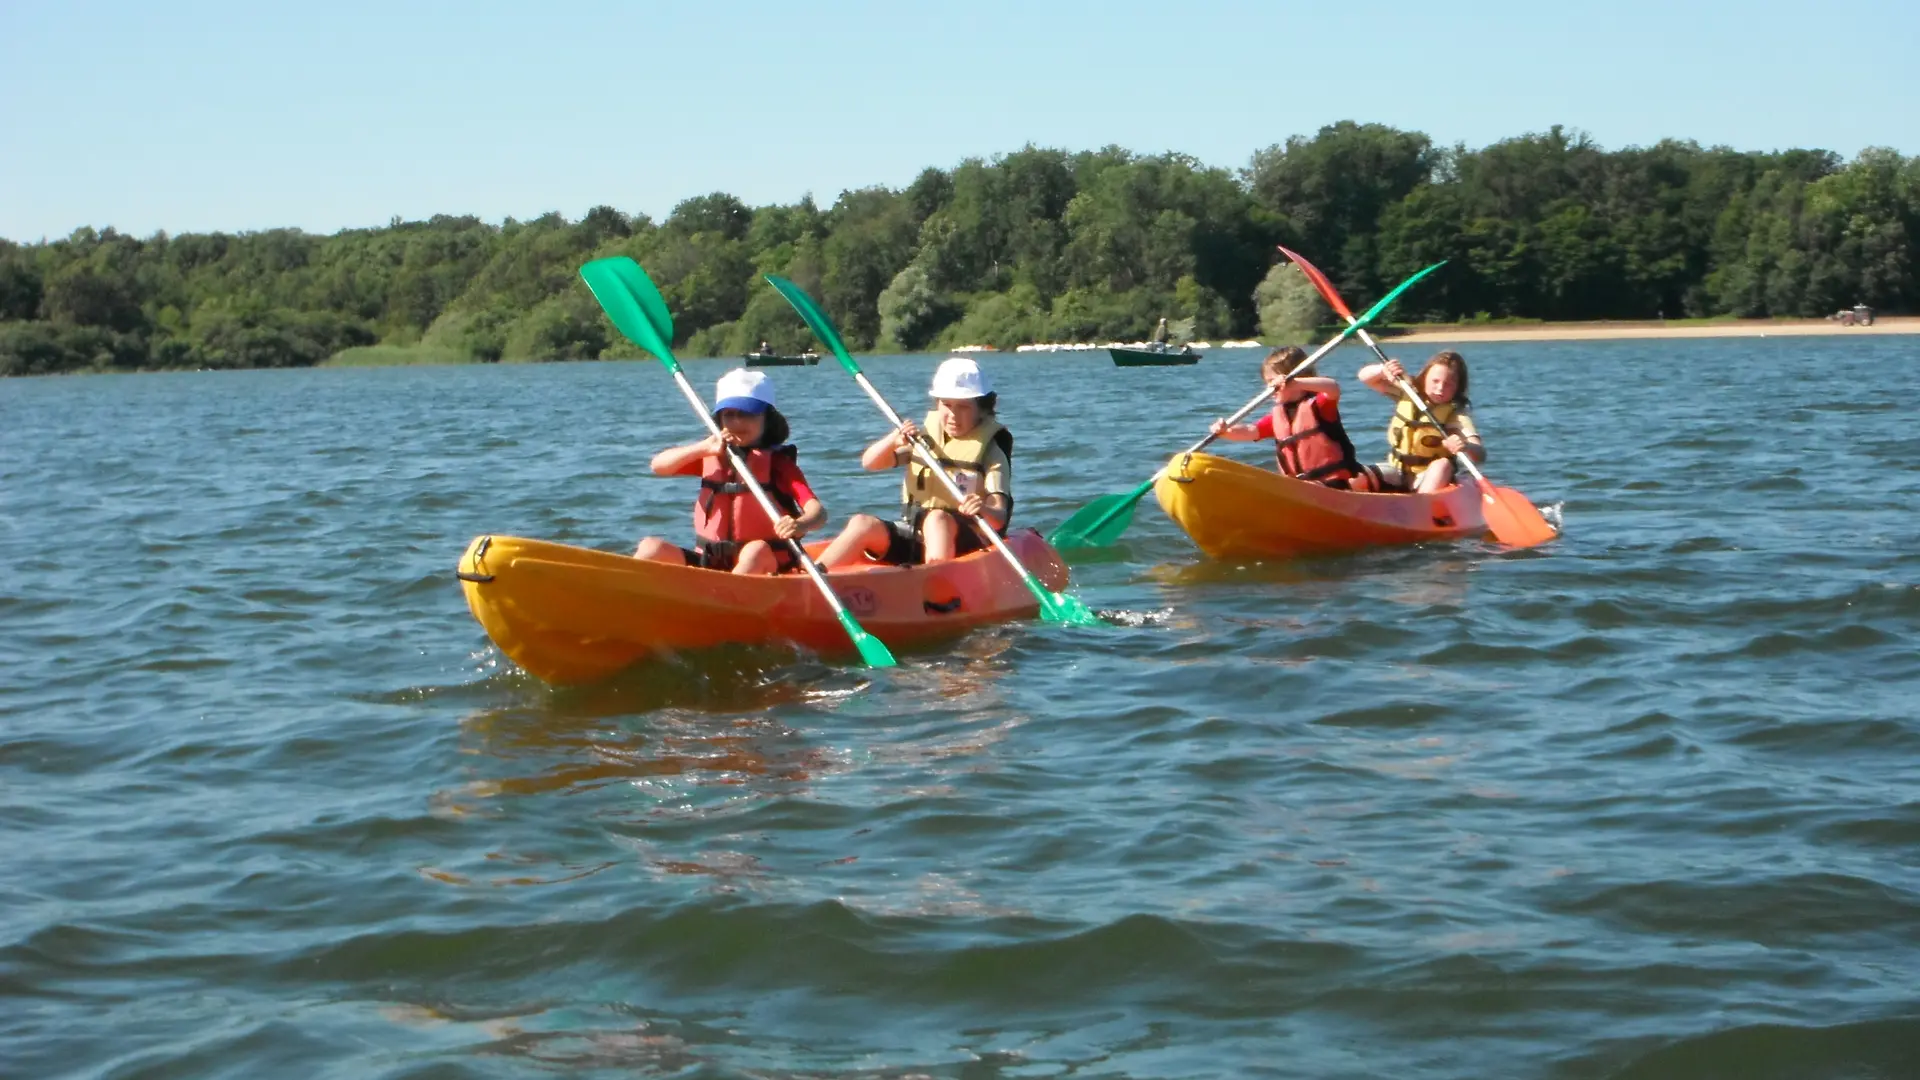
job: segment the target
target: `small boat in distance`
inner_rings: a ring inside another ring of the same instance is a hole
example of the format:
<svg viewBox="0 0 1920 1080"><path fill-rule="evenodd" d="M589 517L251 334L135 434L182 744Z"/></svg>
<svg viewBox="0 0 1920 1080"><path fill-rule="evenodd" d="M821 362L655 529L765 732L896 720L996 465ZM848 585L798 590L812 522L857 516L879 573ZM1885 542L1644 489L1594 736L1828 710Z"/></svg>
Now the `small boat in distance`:
<svg viewBox="0 0 1920 1080"><path fill-rule="evenodd" d="M1203 354L1186 345L1175 349L1161 342L1135 346L1110 345L1106 348L1116 366L1165 366L1188 365L1197 363Z"/></svg>
<svg viewBox="0 0 1920 1080"><path fill-rule="evenodd" d="M757 352L742 354L747 367L788 366L817 365L820 359L819 354L809 351L798 355L783 355L771 353Z"/></svg>

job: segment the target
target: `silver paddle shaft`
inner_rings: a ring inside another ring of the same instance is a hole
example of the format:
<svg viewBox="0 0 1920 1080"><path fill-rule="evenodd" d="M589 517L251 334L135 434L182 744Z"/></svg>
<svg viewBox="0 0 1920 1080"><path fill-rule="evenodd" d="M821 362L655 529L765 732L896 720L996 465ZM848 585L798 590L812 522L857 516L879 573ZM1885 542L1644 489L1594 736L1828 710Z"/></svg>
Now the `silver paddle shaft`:
<svg viewBox="0 0 1920 1080"><path fill-rule="evenodd" d="M1428 405L1410 383L1402 379L1397 379L1393 382L1411 401L1430 423L1444 434L1445 428L1432 413ZM1357 328L1357 335L1383 365L1390 360L1364 328ZM1478 481L1485 484L1485 479L1466 452L1456 456L1456 460ZM1357 322L1349 316L1349 323Z"/></svg>
<svg viewBox="0 0 1920 1080"><path fill-rule="evenodd" d="M924 436L912 441L913 448L928 467L938 478L956 504L964 501L965 495L937 459ZM1012 564L1023 578L1030 577L1030 573L983 516L972 516L980 531L994 548ZM862 372L855 372L856 381L897 430L903 424L903 420L871 383Z"/></svg>
<svg viewBox="0 0 1920 1080"><path fill-rule="evenodd" d="M720 439L723 448L737 473L758 502L770 521L777 522L783 515L756 479L739 453L725 441L724 433L705 404L680 370L675 369L672 373L676 383L700 416L711 434ZM816 584L837 616L845 615L844 607L815 562L797 538L787 540L803 567Z"/></svg>
<svg viewBox="0 0 1920 1080"><path fill-rule="evenodd" d="M1314 363L1337 345L1347 336L1343 333L1318 349L1285 375L1278 383L1270 384L1224 422L1224 427L1229 427L1237 423L1270 397L1271 393ZM1220 436L1211 433L1185 451L1186 456L1197 453ZM1165 471L1164 467L1156 474L1155 480Z"/></svg>

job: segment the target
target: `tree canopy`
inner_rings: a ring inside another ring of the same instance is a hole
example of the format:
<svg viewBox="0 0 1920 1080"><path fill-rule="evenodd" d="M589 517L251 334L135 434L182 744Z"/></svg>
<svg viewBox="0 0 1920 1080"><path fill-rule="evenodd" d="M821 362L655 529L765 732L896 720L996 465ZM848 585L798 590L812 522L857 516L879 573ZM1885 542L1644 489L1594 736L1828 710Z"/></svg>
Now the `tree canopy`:
<svg viewBox="0 0 1920 1080"><path fill-rule="evenodd" d="M1258 151L1244 170L1228 171L1179 154L1141 156L1115 146L1080 153L1036 147L923 172L902 191L879 186L844 192L824 210L812 200L755 208L719 191L684 200L661 222L600 205L573 223L554 212L527 222L444 216L322 236L291 229L137 238L104 227L33 245L0 241L0 375L111 369L308 366L351 346L425 344L480 362L633 356L575 277L586 259L625 253L647 268L674 310L678 347L695 356L802 347L808 333L759 275L785 274L820 299L852 347L897 350L1146 336L1159 318L1190 319L1198 336L1246 335L1283 308L1284 281L1267 280L1280 242L1308 254L1358 306L1425 264L1447 258L1449 265L1401 302L1398 318L1638 319L1665 316L1817 316L1859 302L1898 312L1920 307L1920 159L1871 148L1848 163L1826 150L1742 151L1673 140L1610 152L1561 127L1476 148L1435 146L1425 134L1345 121Z"/></svg>

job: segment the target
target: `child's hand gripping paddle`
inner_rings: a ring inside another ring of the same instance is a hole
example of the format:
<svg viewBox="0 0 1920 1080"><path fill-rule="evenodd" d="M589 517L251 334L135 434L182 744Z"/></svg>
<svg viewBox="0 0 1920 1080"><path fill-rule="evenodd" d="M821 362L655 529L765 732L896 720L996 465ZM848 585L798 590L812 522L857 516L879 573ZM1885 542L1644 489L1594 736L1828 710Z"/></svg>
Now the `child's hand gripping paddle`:
<svg viewBox="0 0 1920 1080"><path fill-rule="evenodd" d="M1117 540L1130 525L1135 504L1152 489L1163 472L1163 468L1132 491L1100 496L1083 506L1049 534L1049 542L1060 548L1081 548L1107 546ZM1358 333L1413 284L1442 265L1445 261L1432 265L1409 277L1356 320L1348 316L1350 325L1315 351L1285 377L1291 378L1337 346L1351 334ZM1226 420L1228 426L1237 423L1267 399L1274 388L1267 387ZM1184 452L1190 455L1203 449L1217 437L1211 434Z"/></svg>
<svg viewBox="0 0 1920 1080"><path fill-rule="evenodd" d="M782 294L893 425L898 428L903 420L866 377L850 354L828 318L798 286L783 277L767 275L766 279ZM1043 621L1083 626L1098 625L1102 622L1077 598L1048 590L1030 572L984 518L976 516L971 518L979 532L1010 565L1039 603ZM964 499L964 494L939 462L923 436L914 441L914 450L937 477L957 504Z"/></svg>
<svg viewBox="0 0 1920 1080"><path fill-rule="evenodd" d="M1529 500L1517 490L1496 486L1486 479L1466 453L1455 458L1476 484L1482 497L1482 511L1488 530L1497 542L1516 548L1535 546L1554 539L1558 534ZM1301 256L1282 246L1280 252L1297 265L1336 313L1347 319L1362 341L1383 364L1389 360L1373 338L1360 328L1366 320L1354 320L1351 312L1325 275ZM1444 430L1420 394L1404 380L1395 380L1395 384L1436 429Z"/></svg>
<svg viewBox="0 0 1920 1080"><path fill-rule="evenodd" d="M633 260L624 256L595 260L582 266L579 273L614 324L630 340L657 357L666 367L711 434L722 440L723 449L737 472L771 521L782 516L734 448L725 443L722 431L671 353L672 321L664 301L653 283ZM896 660L884 643L864 630L843 605L797 537L788 541L798 560L826 600L864 661L871 667L895 666Z"/></svg>

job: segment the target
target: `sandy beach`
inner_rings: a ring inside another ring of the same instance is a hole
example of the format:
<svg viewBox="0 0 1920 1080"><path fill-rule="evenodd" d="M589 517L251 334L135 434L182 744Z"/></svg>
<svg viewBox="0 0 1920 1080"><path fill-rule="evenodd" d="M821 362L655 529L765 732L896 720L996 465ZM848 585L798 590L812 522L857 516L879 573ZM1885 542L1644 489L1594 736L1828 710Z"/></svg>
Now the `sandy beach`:
<svg viewBox="0 0 1920 1080"><path fill-rule="evenodd" d="M1414 326L1396 329L1390 336L1393 341L1476 342L1530 340L1557 341L1621 339L1884 335L1920 334L1920 316L1882 316L1870 326L1846 326L1828 319L1782 320L1732 320L1701 323L1629 322L1598 322L1471 326Z"/></svg>

